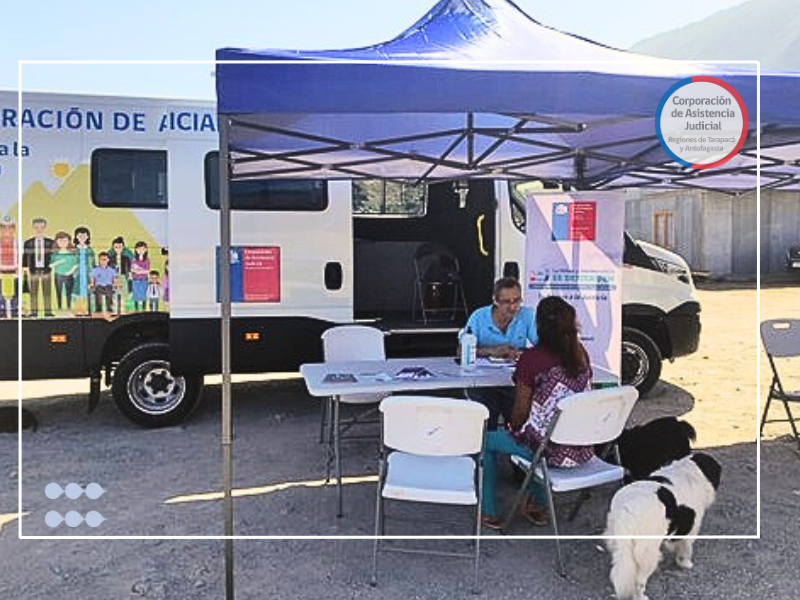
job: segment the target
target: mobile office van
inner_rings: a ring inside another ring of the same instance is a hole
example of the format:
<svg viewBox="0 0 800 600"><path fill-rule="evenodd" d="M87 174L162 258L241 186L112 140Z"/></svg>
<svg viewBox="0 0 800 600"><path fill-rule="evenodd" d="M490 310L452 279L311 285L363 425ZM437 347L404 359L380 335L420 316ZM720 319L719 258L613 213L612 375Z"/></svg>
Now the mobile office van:
<svg viewBox="0 0 800 600"><path fill-rule="evenodd" d="M218 157L215 107L210 103L147 99L24 93L22 111L18 110L16 93L0 93L0 191L2 300L0 318L0 377L25 379L90 377L90 408L97 403L102 380L111 385L116 406L131 420L150 427L184 420L200 400L203 375L220 371ZM415 186L408 182L373 180L269 180L254 178L232 183L232 359L234 372L295 371L302 362L321 360L320 333L335 323L371 322L386 331L389 356L450 354L467 312L491 301L492 282L500 275L520 276L524 244L523 182L481 180L441 182ZM659 377L661 361L695 351L699 335L699 308L687 265L673 253L626 238L623 290L623 378L647 391ZM434 243L457 259L460 296L452 297L453 289L420 286L420 247ZM97 267L114 269L111 284ZM21 345L15 317L22 315ZM17 161L21 162L21 189L17 184ZM426 304L440 310L428 319Z"/></svg>

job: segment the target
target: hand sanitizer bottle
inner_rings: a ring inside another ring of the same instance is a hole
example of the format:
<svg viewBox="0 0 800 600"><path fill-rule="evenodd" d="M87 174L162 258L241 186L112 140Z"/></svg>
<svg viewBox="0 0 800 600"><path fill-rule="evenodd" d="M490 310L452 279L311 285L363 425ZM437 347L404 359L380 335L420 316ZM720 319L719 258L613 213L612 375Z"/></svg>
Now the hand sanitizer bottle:
<svg viewBox="0 0 800 600"><path fill-rule="evenodd" d="M470 328L466 328L462 333L460 337L460 348L461 368L464 370L470 370L474 369L476 365L477 349L477 341L476 336L472 333Z"/></svg>

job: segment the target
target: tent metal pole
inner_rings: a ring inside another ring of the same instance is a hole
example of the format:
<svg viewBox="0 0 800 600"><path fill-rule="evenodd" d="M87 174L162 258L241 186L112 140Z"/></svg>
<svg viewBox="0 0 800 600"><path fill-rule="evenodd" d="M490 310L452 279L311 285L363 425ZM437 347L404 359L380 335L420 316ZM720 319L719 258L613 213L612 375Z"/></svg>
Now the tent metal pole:
<svg viewBox="0 0 800 600"><path fill-rule="evenodd" d="M230 177L228 144L231 121L227 118L219 119L220 143L219 156L220 180L220 242L219 260L221 308L221 357L222 379L222 426L221 437L223 462L225 553L225 600L234 600L234 564L233 541L232 462L231 378L231 353L230 342L231 320L230 267L231 227L229 181Z"/></svg>

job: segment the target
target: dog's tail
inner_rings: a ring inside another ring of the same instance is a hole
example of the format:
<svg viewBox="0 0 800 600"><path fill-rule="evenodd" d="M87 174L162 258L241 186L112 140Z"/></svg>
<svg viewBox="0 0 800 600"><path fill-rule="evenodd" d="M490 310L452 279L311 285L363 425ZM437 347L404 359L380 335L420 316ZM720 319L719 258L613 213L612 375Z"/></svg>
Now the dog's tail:
<svg viewBox="0 0 800 600"><path fill-rule="evenodd" d="M697 434L693 426L689 422L681 420L677 423L680 434L692 442L696 441Z"/></svg>
<svg viewBox="0 0 800 600"><path fill-rule="evenodd" d="M635 544L636 540L632 539L619 538L613 541L611 548L613 554L612 559L612 568L610 574L610 578L615 591L616 596L621 599L636 597L637 565Z"/></svg>

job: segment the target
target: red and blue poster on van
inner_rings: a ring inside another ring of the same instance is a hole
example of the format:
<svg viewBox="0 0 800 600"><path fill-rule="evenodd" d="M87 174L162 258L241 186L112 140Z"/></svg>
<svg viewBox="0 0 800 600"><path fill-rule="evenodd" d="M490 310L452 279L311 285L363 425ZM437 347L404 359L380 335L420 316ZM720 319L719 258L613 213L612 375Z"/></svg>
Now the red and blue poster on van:
<svg viewBox="0 0 800 600"><path fill-rule="evenodd" d="M280 246L232 246L230 253L231 301L235 303L267 302L272 303L280 302L281 297L280 274ZM217 301L220 302L219 284L220 278L218 272L217 283Z"/></svg>

